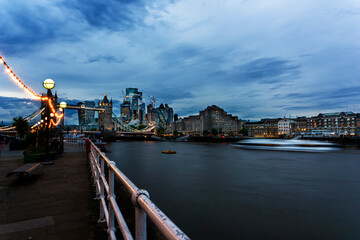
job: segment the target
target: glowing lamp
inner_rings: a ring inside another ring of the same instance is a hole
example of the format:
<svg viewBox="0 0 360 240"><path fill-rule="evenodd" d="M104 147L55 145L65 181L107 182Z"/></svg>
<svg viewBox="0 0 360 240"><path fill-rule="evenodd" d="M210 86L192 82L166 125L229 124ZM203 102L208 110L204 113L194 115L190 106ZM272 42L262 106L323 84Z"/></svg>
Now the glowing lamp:
<svg viewBox="0 0 360 240"><path fill-rule="evenodd" d="M50 117L54 117L54 113L50 113Z"/></svg>
<svg viewBox="0 0 360 240"><path fill-rule="evenodd" d="M44 88L48 89L49 90L54 88L55 86L55 82L51 79L46 79L43 83Z"/></svg>
<svg viewBox="0 0 360 240"><path fill-rule="evenodd" d="M2 57L0 57L0 63L4 63L4 59L3 61Z"/></svg>
<svg viewBox="0 0 360 240"><path fill-rule="evenodd" d="M60 108L65 109L67 106L66 102L61 102L60 104Z"/></svg>

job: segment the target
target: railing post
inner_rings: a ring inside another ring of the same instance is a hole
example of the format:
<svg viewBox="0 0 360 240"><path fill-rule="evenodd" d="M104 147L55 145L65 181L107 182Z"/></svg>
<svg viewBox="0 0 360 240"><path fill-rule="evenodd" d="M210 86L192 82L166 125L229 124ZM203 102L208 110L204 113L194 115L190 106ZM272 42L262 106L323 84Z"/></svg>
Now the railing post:
<svg viewBox="0 0 360 240"><path fill-rule="evenodd" d="M99 177L98 167L101 160L101 157L100 152L97 157L94 162L95 162L94 166L95 168L95 172L94 170L95 176L94 180L95 184L96 194L96 199L99 199L100 194L99 190L101 189L98 189Z"/></svg>
<svg viewBox="0 0 360 240"><path fill-rule="evenodd" d="M146 195L149 199L149 194L146 190L140 189L132 196L132 201L135 207L135 240L146 240L147 238L147 230L146 217L146 213L142 210L140 206L138 205L137 200L140 195Z"/></svg>
<svg viewBox="0 0 360 240"><path fill-rule="evenodd" d="M100 199L105 199L104 188L103 177L105 177L104 170L104 159L100 157L100 165L101 172L99 177L100 185L100 190L99 195L100 193ZM100 201L100 217L99 222L103 222L105 220L104 207L102 204L102 201Z"/></svg>
<svg viewBox="0 0 360 240"><path fill-rule="evenodd" d="M108 225L108 229L107 231L109 236L113 235L110 232L115 233L116 229L115 228L115 219L114 210L111 204L110 199L111 197L115 198L115 194L114 189L115 179L114 172L111 167L111 165L115 166L115 162L111 161L108 166L109 180L108 179L109 189L109 193L107 198L108 202L108 220L109 218Z"/></svg>

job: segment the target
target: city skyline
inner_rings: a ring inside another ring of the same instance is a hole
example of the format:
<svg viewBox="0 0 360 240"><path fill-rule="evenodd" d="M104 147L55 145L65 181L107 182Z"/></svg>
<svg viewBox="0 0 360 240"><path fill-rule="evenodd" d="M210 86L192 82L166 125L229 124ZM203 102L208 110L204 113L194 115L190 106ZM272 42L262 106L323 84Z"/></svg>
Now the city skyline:
<svg viewBox="0 0 360 240"><path fill-rule="evenodd" d="M55 79L59 99L72 103L87 100L100 100L105 92L114 102L114 111L118 113L122 97L121 90L130 87L140 88L145 94L156 96L158 104L167 103L181 116L189 116L211 105L217 105L239 118L253 120L269 117L281 117L286 114L312 116L322 112L352 111L360 113L359 49L360 4L355 1L330 2L288 1L265 2L261 1L170 1L133 2L123 1L75 1L71 2L59 1L52 3L37 0L30 3L25 1L9 4L1 3L0 16L5 24L1 25L0 54L30 88L39 93L43 92L42 81L47 78ZM41 103L27 100L28 96L4 74L0 74L0 120L11 121L12 117L29 114L39 107Z"/></svg>

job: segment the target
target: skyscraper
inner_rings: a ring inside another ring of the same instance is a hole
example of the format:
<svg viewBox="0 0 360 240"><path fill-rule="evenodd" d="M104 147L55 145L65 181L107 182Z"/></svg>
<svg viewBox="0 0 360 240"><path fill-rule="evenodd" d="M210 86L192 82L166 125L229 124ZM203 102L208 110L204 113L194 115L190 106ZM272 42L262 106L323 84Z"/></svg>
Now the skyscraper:
<svg viewBox="0 0 360 240"><path fill-rule="evenodd" d="M131 120L130 107L130 102L125 100L125 98L122 104L120 104L121 114L122 119L126 122L130 121Z"/></svg>
<svg viewBox="0 0 360 240"><path fill-rule="evenodd" d="M155 119L157 123L158 124L163 127L167 127L169 125L173 122L173 109L166 104L165 103L165 107L163 104L159 104L161 105L157 108L156 109L156 115Z"/></svg>
<svg viewBox="0 0 360 240"><path fill-rule="evenodd" d="M134 119L139 119L138 117L139 103L142 99L142 92L140 92L139 93L138 88L126 88L126 92L125 101L128 101L130 104L130 113L131 119L136 120Z"/></svg>
<svg viewBox="0 0 360 240"><path fill-rule="evenodd" d="M82 129L87 130L88 125L94 122L95 121L94 116L95 116L95 112L91 110L79 109L78 110L78 115L79 125ZM83 101L85 102L80 102L76 105L79 106L81 108L95 108L95 102L93 101Z"/></svg>

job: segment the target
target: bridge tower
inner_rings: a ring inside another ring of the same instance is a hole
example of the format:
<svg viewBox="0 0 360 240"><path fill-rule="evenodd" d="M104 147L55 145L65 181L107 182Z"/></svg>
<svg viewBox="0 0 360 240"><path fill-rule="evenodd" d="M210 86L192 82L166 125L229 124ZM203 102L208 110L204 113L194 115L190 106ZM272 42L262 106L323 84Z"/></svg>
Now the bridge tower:
<svg viewBox="0 0 360 240"><path fill-rule="evenodd" d="M112 99L109 101L106 94L105 93L103 100L98 102L99 108L103 108L106 110L104 111L99 111L98 116L99 130L113 130L114 128L113 119L112 121L113 104Z"/></svg>
<svg viewBox="0 0 360 240"><path fill-rule="evenodd" d="M50 90L48 90L47 94L42 93L42 98L49 96L51 100L52 105L55 107L58 105L58 97L56 91L54 96ZM42 100L41 103L41 108L45 108L47 106L48 102L48 100ZM46 111L43 111L41 115L41 121L42 119L45 124L46 122ZM55 121L56 120L54 116L49 118L54 120L52 121Z"/></svg>

